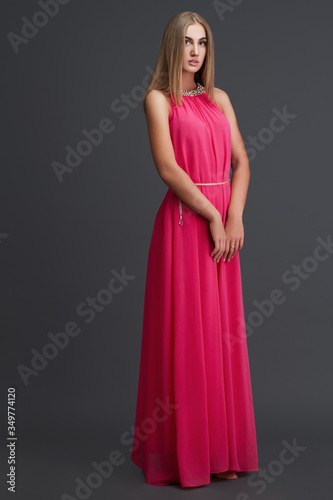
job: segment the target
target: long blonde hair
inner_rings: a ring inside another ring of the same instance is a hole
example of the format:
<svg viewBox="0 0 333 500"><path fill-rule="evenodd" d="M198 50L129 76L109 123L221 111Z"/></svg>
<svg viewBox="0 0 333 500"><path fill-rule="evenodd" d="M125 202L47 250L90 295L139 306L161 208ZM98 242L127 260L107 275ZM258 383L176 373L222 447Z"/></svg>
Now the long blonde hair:
<svg viewBox="0 0 333 500"><path fill-rule="evenodd" d="M143 98L143 102L144 112L146 112L145 105L146 98L148 94L152 89L156 89L164 91L167 87L172 95L176 106L182 104L181 86L182 80L182 66L185 35L188 26L199 22L205 28L207 40L205 60L202 66L195 75L195 82L199 83L205 87L205 92L208 99L216 102L213 94L214 80L214 46L212 33L210 27L203 17L196 13L188 11L184 11L173 16L169 21L165 29L162 39L157 61L147 90Z"/></svg>

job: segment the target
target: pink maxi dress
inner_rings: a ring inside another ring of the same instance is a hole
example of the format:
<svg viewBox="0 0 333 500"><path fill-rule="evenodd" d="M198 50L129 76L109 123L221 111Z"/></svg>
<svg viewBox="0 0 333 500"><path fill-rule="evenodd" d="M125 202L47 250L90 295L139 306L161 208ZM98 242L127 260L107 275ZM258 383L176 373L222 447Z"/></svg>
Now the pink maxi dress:
<svg viewBox="0 0 333 500"><path fill-rule="evenodd" d="M210 254L214 247L208 220L190 208L169 188L156 214L148 256L144 305L141 352L133 445L130 459L144 471L146 484L158 485L178 483L183 487L200 486L211 482L210 474L227 470L244 471L258 471L257 444L244 314L239 252L229 261L214 262ZM231 164L231 130L228 120L217 104L210 102L204 90L201 94L182 96L183 104L176 107L172 99L169 120L170 132L177 163L195 183L206 183L197 186L219 211L225 224L231 191L229 176Z"/></svg>

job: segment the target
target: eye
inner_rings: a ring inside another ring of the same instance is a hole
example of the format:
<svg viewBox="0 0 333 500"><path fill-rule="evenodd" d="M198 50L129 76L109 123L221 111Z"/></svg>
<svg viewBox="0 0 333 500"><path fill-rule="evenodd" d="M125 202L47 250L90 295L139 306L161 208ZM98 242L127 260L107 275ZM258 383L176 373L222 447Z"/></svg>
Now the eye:
<svg viewBox="0 0 333 500"><path fill-rule="evenodd" d="M198 43L205 45L203 46L207 45L207 42L206 41L201 41ZM191 40L185 39L185 44L187 44L187 42L191 42L189 41Z"/></svg>

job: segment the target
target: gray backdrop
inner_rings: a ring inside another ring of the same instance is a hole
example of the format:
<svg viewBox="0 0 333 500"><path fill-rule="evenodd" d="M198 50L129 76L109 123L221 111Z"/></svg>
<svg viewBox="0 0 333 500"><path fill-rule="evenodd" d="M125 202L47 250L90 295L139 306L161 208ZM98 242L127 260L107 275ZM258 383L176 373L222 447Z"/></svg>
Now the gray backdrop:
<svg viewBox="0 0 333 500"><path fill-rule="evenodd" d="M212 28L215 46L215 85L229 93L250 158L251 180L244 216L245 244L240 254L248 346L258 442L260 472L246 474L235 482L213 479L209 486L188 489L192 498L258 499L333 498L330 482L332 432L331 369L332 331L332 117L331 22L333 11L331 2L254 0L145 2L121 2L114 4L106 0L18 1L1 3L4 93L2 146L0 247L1 269L1 443L1 497L14 498L7 493L8 457L15 453L17 499L122 498L132 499L181 498L187 494L177 485L159 487L144 484L144 473L130 461L131 435L135 415L147 256L154 219L167 188L158 175L152 159L141 101L157 57L164 28L172 15L185 9L200 13ZM16 447L8 448L7 389L15 388ZM113 459L114 467L103 477L95 465ZM78 483L92 486L76 490Z"/></svg>

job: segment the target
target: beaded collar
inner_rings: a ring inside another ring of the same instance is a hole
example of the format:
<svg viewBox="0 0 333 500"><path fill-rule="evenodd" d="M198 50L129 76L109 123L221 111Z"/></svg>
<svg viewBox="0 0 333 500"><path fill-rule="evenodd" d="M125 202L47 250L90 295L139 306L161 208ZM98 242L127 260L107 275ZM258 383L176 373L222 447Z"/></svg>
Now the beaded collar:
<svg viewBox="0 0 333 500"><path fill-rule="evenodd" d="M190 90L181 90L181 94L184 96L194 96L202 94L203 90L204 92L204 87L199 83L198 82L196 89Z"/></svg>
<svg viewBox="0 0 333 500"><path fill-rule="evenodd" d="M195 89L189 90L181 90L181 95L184 96L194 96L202 94L204 91L204 86L199 83L197 83L197 87ZM165 90L169 91L169 87L165 87Z"/></svg>

